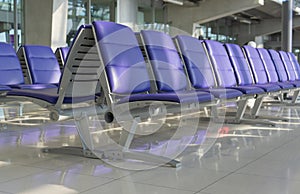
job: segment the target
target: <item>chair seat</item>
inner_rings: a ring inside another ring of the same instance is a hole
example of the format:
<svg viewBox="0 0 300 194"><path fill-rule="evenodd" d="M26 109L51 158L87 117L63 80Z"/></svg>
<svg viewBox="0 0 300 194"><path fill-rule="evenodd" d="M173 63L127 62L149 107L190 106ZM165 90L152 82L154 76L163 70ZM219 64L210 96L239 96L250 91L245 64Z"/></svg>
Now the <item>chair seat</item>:
<svg viewBox="0 0 300 194"><path fill-rule="evenodd" d="M10 91L9 91L7 95L10 96L20 96L25 97L34 98L45 101L51 104L55 104L56 103L58 99L57 88L51 88L47 89L41 89L37 90L25 89L13 89ZM63 103L67 104L84 102L95 99L95 96L86 96L82 97L78 97L74 98L70 97L65 97Z"/></svg>
<svg viewBox="0 0 300 194"><path fill-rule="evenodd" d="M261 88L266 92L275 92L281 90L281 87L277 85L273 84L256 84L253 86Z"/></svg>
<svg viewBox="0 0 300 194"><path fill-rule="evenodd" d="M210 88L206 89L198 89L198 91L203 91L210 92L213 96L214 94L214 97L221 99L229 99L236 98L243 95L243 93L239 91L234 89L218 88Z"/></svg>
<svg viewBox="0 0 300 194"><path fill-rule="evenodd" d="M18 89L43 89L52 88L56 88L57 90L57 86L53 84L20 84L16 85L11 85L10 87Z"/></svg>
<svg viewBox="0 0 300 194"><path fill-rule="evenodd" d="M178 103L192 103L196 102L200 103L207 102L214 100L214 97L210 94L206 92L200 92L196 91L198 92L189 92L185 93L179 92L181 93L165 93L145 94L137 94L131 95L127 97L122 98L118 103L118 104L130 102L141 101L166 101Z"/></svg>
<svg viewBox="0 0 300 194"><path fill-rule="evenodd" d="M300 87L300 80L296 80L294 81L289 81L288 83L292 84L296 87Z"/></svg>
<svg viewBox="0 0 300 194"><path fill-rule="evenodd" d="M236 89L244 93L245 94L249 95L254 94L261 94L266 92L261 88L253 86L236 86L234 87L229 87L235 89Z"/></svg>
<svg viewBox="0 0 300 194"><path fill-rule="evenodd" d="M279 85L282 89L291 89L296 87L291 83L285 82L277 82L273 84Z"/></svg>
<svg viewBox="0 0 300 194"><path fill-rule="evenodd" d="M6 92L12 90L10 87L4 85L0 85L0 91L1 93Z"/></svg>

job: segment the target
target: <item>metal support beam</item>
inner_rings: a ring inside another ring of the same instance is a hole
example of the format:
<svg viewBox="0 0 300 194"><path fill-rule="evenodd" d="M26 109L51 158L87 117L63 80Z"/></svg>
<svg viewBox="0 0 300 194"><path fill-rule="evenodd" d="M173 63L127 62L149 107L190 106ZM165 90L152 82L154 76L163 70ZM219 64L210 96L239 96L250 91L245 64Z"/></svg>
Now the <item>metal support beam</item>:
<svg viewBox="0 0 300 194"><path fill-rule="evenodd" d="M281 44L282 44L281 49L285 51L290 52L292 51L292 36L293 10L293 0L284 0L282 6L282 27Z"/></svg>

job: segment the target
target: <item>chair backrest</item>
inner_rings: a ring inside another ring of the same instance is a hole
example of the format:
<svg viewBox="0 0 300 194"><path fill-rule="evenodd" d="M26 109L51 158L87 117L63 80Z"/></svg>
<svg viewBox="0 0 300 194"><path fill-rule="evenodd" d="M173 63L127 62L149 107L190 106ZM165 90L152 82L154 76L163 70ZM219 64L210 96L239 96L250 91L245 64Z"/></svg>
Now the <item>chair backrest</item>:
<svg viewBox="0 0 300 194"><path fill-rule="evenodd" d="M177 44L185 65L191 84L194 88L210 88L216 86L216 82L214 77L215 77L207 55L203 47L202 42L202 41L190 36L184 35L179 35L175 37L175 39Z"/></svg>
<svg viewBox="0 0 300 194"><path fill-rule="evenodd" d="M188 85L187 82L187 78L185 74L183 65L174 43L171 37L163 32L153 31L144 31L146 30L140 32L144 43L146 52L149 58L149 61L155 77L157 88L159 92L168 92L186 90Z"/></svg>
<svg viewBox="0 0 300 194"><path fill-rule="evenodd" d="M205 40L204 42L210 57L212 65L216 74L216 78L219 86L224 87L236 86L238 84L237 83L234 71L229 58L226 50L222 43L216 41L210 40Z"/></svg>
<svg viewBox="0 0 300 194"><path fill-rule="evenodd" d="M105 68L104 70L105 74L103 74L101 82L102 86L111 94L121 95L125 95L135 93L146 93L150 91L150 81L148 72L147 67L138 43L134 33L129 27L111 22L97 21L93 21L93 27L96 38L98 49L100 53L102 62Z"/></svg>
<svg viewBox="0 0 300 194"><path fill-rule="evenodd" d="M10 85L23 84L24 82L24 77L22 71L21 65L14 49L10 44L5 43L1 42L0 45L0 84L5 85Z"/></svg>
<svg viewBox="0 0 300 194"><path fill-rule="evenodd" d="M264 84L268 83L268 79L264 65L258 52L257 49L247 45L246 45L242 47L244 50L249 64L252 70L253 76L256 84Z"/></svg>
<svg viewBox="0 0 300 194"><path fill-rule="evenodd" d="M279 81L278 74L272 59L268 51L269 50L267 50L263 48L257 48L258 52L260 55L261 59L264 64L265 68L268 78L268 82L271 83L275 83Z"/></svg>
<svg viewBox="0 0 300 194"><path fill-rule="evenodd" d="M60 66L61 70L63 69L63 65L64 66L67 59L67 56L70 48L68 47L60 47L56 49L55 54L56 57Z"/></svg>
<svg viewBox="0 0 300 194"><path fill-rule="evenodd" d="M284 64L286 68L289 80L289 81L293 81L296 80L296 76L295 71L289 58L286 52L284 51L279 51L279 53Z"/></svg>
<svg viewBox="0 0 300 194"><path fill-rule="evenodd" d="M73 42L70 48L67 60L65 65L63 71L60 82L58 91L59 97L57 104L62 104L65 97L71 97L76 100L77 97L88 97L92 100L96 93L98 93L100 89L98 84L100 76L100 61L97 50L94 36L93 31L91 25L82 25L78 30Z"/></svg>
<svg viewBox="0 0 300 194"><path fill-rule="evenodd" d="M295 72L296 78L298 81L300 78L300 66L296 57L293 53L289 52L287 52L288 55L290 60Z"/></svg>
<svg viewBox="0 0 300 194"><path fill-rule="evenodd" d="M23 49L26 64L29 71L30 78L30 82L33 84L58 84L60 79L61 73L59 65L56 57L51 48L47 46L37 45L24 45L22 51Z"/></svg>
<svg viewBox="0 0 300 194"><path fill-rule="evenodd" d="M226 43L224 45L228 53L230 60L235 72L238 84L239 85L249 85L253 84L253 78L251 70L243 52L240 46L235 44Z"/></svg>
<svg viewBox="0 0 300 194"><path fill-rule="evenodd" d="M69 47L63 47L59 48L62 55L63 62L64 61L66 61L69 50Z"/></svg>
<svg viewBox="0 0 300 194"><path fill-rule="evenodd" d="M282 60L278 52L272 49L270 49L268 50L270 54L276 68L279 78L279 80L283 82L288 80L288 76L286 70L285 65L284 65Z"/></svg>

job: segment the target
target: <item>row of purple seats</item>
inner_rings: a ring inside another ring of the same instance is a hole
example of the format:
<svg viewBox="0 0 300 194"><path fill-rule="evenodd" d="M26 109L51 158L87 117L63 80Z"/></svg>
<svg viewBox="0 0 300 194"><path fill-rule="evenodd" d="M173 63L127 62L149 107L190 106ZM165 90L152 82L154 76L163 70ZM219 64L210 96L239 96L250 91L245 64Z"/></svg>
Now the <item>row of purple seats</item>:
<svg viewBox="0 0 300 194"><path fill-rule="evenodd" d="M291 102L294 103L297 97L299 89L300 83L296 78L295 71L287 52L281 51L276 51L271 49L267 50L268 49L260 48L256 49L248 46L244 46L245 52L250 65L254 73L253 74L256 82L267 82L271 84L275 85L280 88L281 93L286 93L290 91L294 91L294 100ZM259 68L262 70L260 71L256 70ZM254 58L258 60L254 60Z"/></svg>
<svg viewBox="0 0 300 194"><path fill-rule="evenodd" d="M193 112L194 106L197 113L199 110L198 105L208 107L216 105L215 96L206 91L189 90L187 80L182 63L178 54L175 46L171 38L165 34L151 31L142 31L141 35L146 46L145 49L150 61L146 62L135 33L128 27L117 23L100 21L93 21L93 28L97 44L98 52L103 69L100 78L100 84L108 106L109 111L106 115L110 118L106 121L126 121L132 123L132 128L134 123L139 123L141 118L145 115L149 118L149 109L156 101L158 108L165 107L168 112L173 112L183 114L181 111L187 109ZM131 129L124 141L120 141L121 145L125 146L124 150L128 153L129 146L134 134L135 128ZM135 159L139 156L140 159L149 159L149 156L145 156L138 152ZM169 159L160 156L157 160L169 162ZM178 166L179 162L173 160L171 165ZM151 160L157 157L150 155ZM128 114L123 110L129 110ZM127 134L123 129L122 133ZM238 96L243 94L238 92Z"/></svg>
<svg viewBox="0 0 300 194"><path fill-rule="evenodd" d="M257 49L247 46L241 47L237 45L227 43L223 45L222 43L215 41L208 40L202 41L189 36L184 36L180 35L174 38L178 46L178 49L182 57L185 64L186 71L192 87L196 89L210 88L210 92L221 88L240 90L239 91L246 95L254 95L256 101L250 115L256 118L264 96L271 94L276 95L287 92L296 91L294 97L299 94L298 81L294 78L287 80L286 70L288 74L294 74L294 69L289 63L291 62L286 52L278 52L273 50ZM281 63L275 66L274 63L274 58L271 54L276 55L282 55L276 63ZM246 108L245 107L246 100L239 102L238 107L240 109ZM283 71L278 71L278 65L282 65ZM243 114L243 111L238 111L237 114ZM281 80L280 77L285 76ZM291 53L289 55L294 56Z"/></svg>
<svg viewBox="0 0 300 194"><path fill-rule="evenodd" d="M186 66L184 66L179 56L176 48L170 36L164 33L153 31L141 31L140 36L147 55L149 65L146 65L133 33L128 27L113 23L98 22L99 27L107 37L98 38L100 55L105 55L100 57L104 64L106 74L100 83L104 90L105 98L111 100L107 102L111 106L125 102L150 101L172 101L178 103L194 102L201 103L209 101L214 98L220 100L233 100L238 102L236 118L238 122L243 116L246 106L247 100L251 98L257 98L261 99L270 92L278 92L282 90L278 85L267 82L259 82L254 84L253 80L238 75L241 79L237 82L236 74L240 72L235 72L231 60L232 60L223 44L215 41L207 41L202 42L191 37L180 36L176 37ZM209 57L205 54L203 46L207 50ZM190 101L191 93L194 100ZM127 95L129 98L122 98ZM129 37L125 39L120 37ZM115 28L116 32L111 29Z"/></svg>
<svg viewBox="0 0 300 194"><path fill-rule="evenodd" d="M175 37L178 41L184 61L186 64L187 72L176 49L176 47L171 37L165 33L154 31L141 31L140 35L145 48L145 50L149 59L150 68L152 69L157 86L156 91L161 92L172 89L177 88L177 90L181 90L186 93L189 92L207 92L211 94L223 104L229 101L238 102L238 109L235 116L235 122L240 122L241 117L243 116L246 104L248 98L252 98L259 93L263 93L263 91L259 89L250 87L236 87L235 83L227 83L216 88L216 83L214 79L213 71L209 66L208 58L201 58L201 54L205 54L200 41L194 41L194 38L187 36L181 36ZM191 75L190 82L186 74ZM227 75L227 77L231 77Z"/></svg>
<svg viewBox="0 0 300 194"><path fill-rule="evenodd" d="M285 83L287 80L279 84L279 78L268 81L276 75L274 69L266 68L257 50L249 48L248 61L243 53L248 51L246 46L243 51L240 46L229 44L222 44L218 42L208 40L202 41L186 36L176 36L176 46L171 37L164 33L152 31L141 31L140 38L146 52L147 60L146 62L136 35L129 27L111 22L95 21L90 25L84 25L79 29L67 55L63 71L58 81L54 83L46 74L50 72L58 73L59 68L39 67L31 64L46 60L53 61L45 52L41 58L37 48L28 49L24 46L21 52L28 65L33 67L30 71L30 76L33 84L45 84L45 79L58 86L56 88L45 88L37 90L30 88L10 89L4 94L8 97L30 100L50 110L51 120L57 120L62 116L74 117L82 143L84 151L96 149L91 137L87 120L88 116L94 114L104 114L106 122L127 122L131 125L129 133L124 127L121 137L125 134L119 143L126 148L122 150L124 158L129 152L129 147L138 123L144 118L151 117L151 108L154 102L159 102L153 107L158 108L165 107L169 110L179 114L183 109L198 111L199 106L210 107L215 107L218 102L234 101L238 102L236 118L240 121L245 111L247 100L252 98L260 99L269 94L289 90L296 86L294 82ZM152 161L169 162L173 166L178 166L179 162L167 158L130 152L129 156L135 159L148 159ZM85 107L77 106L63 106L75 103L84 103ZM104 100L94 102L96 93ZM182 55L178 55L177 45ZM253 60L253 68L248 66ZM257 107L259 108L260 100L258 100ZM99 154L98 158L106 154ZM257 52L259 59L254 53ZM21 70L20 66L16 69Z"/></svg>
<svg viewBox="0 0 300 194"><path fill-rule="evenodd" d="M199 40L190 36L178 35L175 39L187 70L187 74L193 87L197 89L202 88L209 88L210 91L221 88L226 89L237 90L243 93L243 95L247 97L239 101L236 116L236 122L240 122L245 111L247 100L253 98L260 98L266 95L264 89L255 85L254 86L248 71L243 70L240 65L242 61L235 53L236 49L240 49L238 48L232 47L236 45L227 45L227 49L220 42L207 40L203 41ZM234 62L238 62L238 66L233 66ZM235 79L238 74L239 79Z"/></svg>
<svg viewBox="0 0 300 194"><path fill-rule="evenodd" d="M149 118L149 111L146 107L151 108L155 101L163 104L167 107L180 112L183 107L190 110L197 106L190 105L197 105L210 106L212 102L215 103L214 96L207 92L201 91L185 91L185 84L177 81L177 74L172 78L174 82L160 82L160 91L153 92L149 71L133 31L127 27L116 23L95 21L92 26L88 25L84 25L79 29L74 42L71 46L63 71L56 88L43 88L39 89L27 88L10 88L5 97L6 99L31 101L50 110L50 120L58 120L62 117L72 118L76 117L77 128L81 139L84 152L94 147L91 139L87 139L89 131L89 127L86 121L90 114L94 114L105 113L106 122L116 121L113 116L127 116L126 111L124 112L123 107L130 107L131 119L126 121L132 123L132 117L137 123L144 114ZM23 56L28 67L32 66L29 72L32 85L39 84L44 84L45 80L52 76L46 76L47 72L58 72L59 69L46 66L36 66L37 62L52 61L52 57L48 56L45 51L42 57L38 54L41 48L33 47L29 48L25 46L21 49L19 54ZM169 162L173 166L178 166L179 162L171 160L168 158L153 156L148 154L137 153L134 159L147 159L152 161ZM95 95L101 89L100 96L106 99L100 104L95 104L91 106L95 101ZM22 75L22 69L19 63L17 68L12 71L18 70L19 74ZM8 79L14 77L4 73L2 78ZM131 138L129 132L129 136L123 145L128 145ZM79 106L67 106L75 103L84 103ZM131 112L131 106L135 111ZM126 148L126 155L129 154ZM127 132L125 128L124 135ZM17 55L13 52L14 57Z"/></svg>
<svg viewBox="0 0 300 194"><path fill-rule="evenodd" d="M154 92L151 91L151 80L147 66L134 33L129 27L110 22L94 22L93 24L97 39L101 58L103 64L105 73L102 77L101 85L105 92L107 100L112 99L107 103L111 105L127 102L148 101L164 101L178 103L194 103L209 102L213 100L213 96L205 92L190 93L185 91L186 84L181 74L177 72L167 72L169 73L168 77L161 77L156 86L159 89ZM160 68L158 74L165 71L168 65L167 63L164 67ZM124 99L123 97L127 96L129 97ZM155 62L159 63L159 59Z"/></svg>
<svg viewBox="0 0 300 194"><path fill-rule="evenodd" d="M299 84L294 78L294 74L289 58L283 56L287 56L286 52L281 51L279 52L272 50L268 50L261 48L257 49L249 46L245 46L241 47L237 45L228 43L223 45L226 49L232 64L235 70L236 78L240 84L245 85L250 85L261 88L266 92L276 95L286 93L291 91L295 91L295 97L299 92ZM261 96L261 98L257 98L251 113L252 117L256 117L258 113L260 107L264 96ZM291 73L293 76L291 79L286 76ZM223 51L223 55L227 53ZM205 41L206 44L210 41Z"/></svg>

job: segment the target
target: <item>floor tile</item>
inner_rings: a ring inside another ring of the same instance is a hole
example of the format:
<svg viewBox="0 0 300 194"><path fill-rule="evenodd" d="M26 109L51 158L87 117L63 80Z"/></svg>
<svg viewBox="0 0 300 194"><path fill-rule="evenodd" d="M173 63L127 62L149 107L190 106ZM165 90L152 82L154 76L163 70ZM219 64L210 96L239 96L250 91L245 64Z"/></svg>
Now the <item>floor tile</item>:
<svg viewBox="0 0 300 194"><path fill-rule="evenodd" d="M197 154L187 156L183 157L182 161L182 165L191 168L203 168L212 170L217 171L226 171L231 172L236 170L244 166L254 160L254 159L249 157L239 158L239 156L234 154L229 156L209 157L202 157L197 156Z"/></svg>
<svg viewBox="0 0 300 194"><path fill-rule="evenodd" d="M239 173L248 174L266 176L274 177L279 178L284 178L290 180L296 180L300 181L300 170L299 161L292 160L284 162L283 161L271 160L263 158L260 159L246 166L238 171L236 172Z"/></svg>
<svg viewBox="0 0 300 194"><path fill-rule="evenodd" d="M116 179L126 176L133 173L135 173L138 171L132 171L116 168L107 164L103 162L99 159L85 159L83 160L75 163L61 168L59 169L65 171L78 174L95 176L96 177L105 177L109 178Z"/></svg>
<svg viewBox="0 0 300 194"><path fill-rule="evenodd" d="M55 190L60 190L72 193L81 192L101 185L111 181L112 179L105 178L95 177L84 175L75 174L62 171L49 171L42 173L38 173L21 178L14 180L2 183L0 183L0 190L6 192L17 193L21 192L26 193L31 193L32 190L36 193L40 192L41 194L43 190L48 191L51 187Z"/></svg>
<svg viewBox="0 0 300 194"><path fill-rule="evenodd" d="M43 171L43 169L31 167L16 165L5 165L1 167L0 168L0 182L2 182L12 180L18 178L27 176L33 174L38 173ZM0 189L1 191L1 186Z"/></svg>
<svg viewBox="0 0 300 194"><path fill-rule="evenodd" d="M216 181L221 178L228 174L225 172L218 172L211 170L200 168L199 169L187 168L179 169L179 170L168 168L164 168L160 167L162 168L157 168L152 170L144 171L135 174L129 175L119 180L142 183L147 184L158 186L162 186L179 189L193 191L198 191L206 186L212 182Z"/></svg>
<svg viewBox="0 0 300 194"><path fill-rule="evenodd" d="M79 162L85 159L83 157L79 157L67 155L63 155L57 156L56 154L56 157L43 161L35 162L37 163L32 163L28 164L28 166L32 166L40 168L53 170L69 165Z"/></svg>
<svg viewBox="0 0 300 194"><path fill-rule="evenodd" d="M0 153L4 153L0 155L0 161L9 162L13 164L27 165L28 164L40 162L56 157L53 155L52 155L41 153L40 149L33 148L21 147L15 148L17 147L13 147L11 148L6 148L0 149Z"/></svg>
<svg viewBox="0 0 300 194"><path fill-rule="evenodd" d="M299 193L300 187L300 181L290 181L290 180L259 176L251 175L237 174L233 174L211 185L202 191L207 192L213 194L251 194L255 193L272 194L294 194Z"/></svg>
<svg viewBox="0 0 300 194"><path fill-rule="evenodd" d="M243 125L231 125L227 134L217 140L208 152L204 153L196 145L192 145L178 157L182 162L182 169L177 169L162 167L141 171L134 171L124 170L108 164L100 160L73 156L42 153L40 148L47 146L54 147L65 145L81 145L73 122L49 124L38 127L9 126L5 131L0 131L0 194L23 193L38 194L57 193L62 194L85 193L131 193L129 194L140 193L146 194L150 193L209 194L246 194L250 193L277 194L298 194L300 189L300 167L299 163L300 157L299 149L300 145L300 132L299 125L287 125L275 128L260 127L248 129ZM115 161L119 164L123 162Z"/></svg>
<svg viewBox="0 0 300 194"><path fill-rule="evenodd" d="M140 193L147 194L192 194L195 192L180 190L169 188L155 186L137 183L130 182L126 181L120 181L118 180L93 189L82 193L85 194L100 194L98 193L105 194L119 193L126 194L142 194Z"/></svg>

